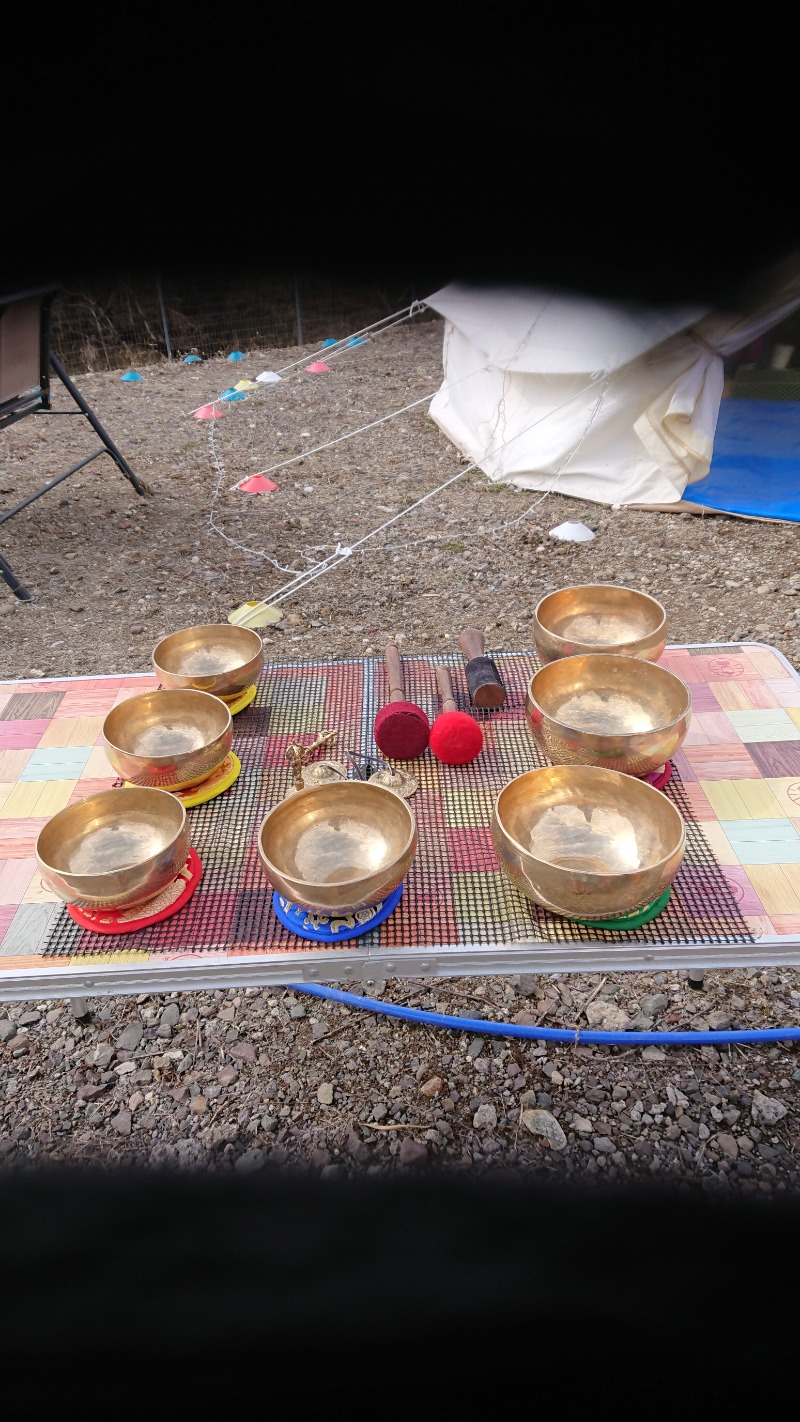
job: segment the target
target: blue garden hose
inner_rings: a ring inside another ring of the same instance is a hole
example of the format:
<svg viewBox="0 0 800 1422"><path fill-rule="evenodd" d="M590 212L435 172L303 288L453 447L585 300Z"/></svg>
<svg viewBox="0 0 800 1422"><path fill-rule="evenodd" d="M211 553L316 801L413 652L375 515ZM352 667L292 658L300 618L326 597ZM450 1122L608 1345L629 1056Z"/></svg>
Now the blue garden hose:
<svg viewBox="0 0 800 1422"><path fill-rule="evenodd" d="M469 1019L387 1003L321 985L289 984L292 991L414 1023L470 1032L477 1035L548 1041L574 1045L580 1043L606 1045L689 1045L693 1046L800 1040L800 1026L769 1029L702 1031L607 1031L552 1028Z"/></svg>

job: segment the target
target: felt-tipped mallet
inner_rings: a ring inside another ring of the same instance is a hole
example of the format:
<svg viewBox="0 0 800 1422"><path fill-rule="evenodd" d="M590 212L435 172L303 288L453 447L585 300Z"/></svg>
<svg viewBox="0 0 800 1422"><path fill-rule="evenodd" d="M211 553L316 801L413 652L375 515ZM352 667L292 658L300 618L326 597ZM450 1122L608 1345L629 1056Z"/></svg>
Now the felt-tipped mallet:
<svg viewBox="0 0 800 1422"><path fill-rule="evenodd" d="M430 749L439 760L447 764L456 765L466 764L474 760L483 748L484 739L481 727L473 717L457 709L449 670L441 665L435 670L442 700L442 711L435 719L430 736Z"/></svg>
<svg viewBox="0 0 800 1422"><path fill-rule="evenodd" d="M485 655L485 640L482 632L476 628L466 628L460 635L459 646L468 658L465 673L471 701L479 709L496 709L506 702L506 692L495 663L491 658Z"/></svg>
<svg viewBox="0 0 800 1422"><path fill-rule="evenodd" d="M388 644L385 650L385 661L387 670L389 693L388 703L378 712L374 724L374 738L379 750L389 759L410 760L422 755L429 743L431 727L427 716L421 707L406 699L400 655L395 644Z"/></svg>

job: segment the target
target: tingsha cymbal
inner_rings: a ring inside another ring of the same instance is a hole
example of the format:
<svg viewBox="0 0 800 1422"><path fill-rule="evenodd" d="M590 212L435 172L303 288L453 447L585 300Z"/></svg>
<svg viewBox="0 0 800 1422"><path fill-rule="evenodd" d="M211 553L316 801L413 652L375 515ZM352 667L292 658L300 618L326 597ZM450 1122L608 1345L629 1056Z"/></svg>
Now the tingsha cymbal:
<svg viewBox="0 0 800 1422"><path fill-rule="evenodd" d="M402 798L408 798L414 794L418 788L418 782L416 778L404 769L388 768L378 770L369 777L369 783L375 783L389 789Z"/></svg>

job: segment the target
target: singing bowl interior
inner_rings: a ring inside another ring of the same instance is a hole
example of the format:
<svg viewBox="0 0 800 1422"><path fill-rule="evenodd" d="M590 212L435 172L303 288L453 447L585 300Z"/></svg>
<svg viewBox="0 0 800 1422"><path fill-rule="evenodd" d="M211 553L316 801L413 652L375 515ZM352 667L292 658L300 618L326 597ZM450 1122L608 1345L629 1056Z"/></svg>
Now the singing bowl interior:
<svg viewBox="0 0 800 1422"><path fill-rule="evenodd" d="M149 898L173 879L186 862L190 847L190 836L185 807L172 795L160 789L133 787L98 792L58 812L42 829L35 844L37 861L47 884L67 902L95 905L132 906Z"/></svg>
<svg viewBox="0 0 800 1422"><path fill-rule="evenodd" d="M407 802L386 788L366 782L338 781L303 790L276 805L262 823L259 839L260 859L273 886L295 904L325 911L341 911L377 902L400 884L416 852L417 836L415 817Z"/></svg>
<svg viewBox="0 0 800 1422"><path fill-rule="evenodd" d="M174 788L203 779L224 760L232 744L233 734L231 713L226 705L215 695L199 691L164 689L133 696L112 710L104 720L103 732L106 754L123 779L140 781L143 777L162 788Z"/></svg>
<svg viewBox="0 0 800 1422"><path fill-rule="evenodd" d="M493 814L493 840L501 862L527 896L555 911L575 917L613 917L636 910L660 896L676 874L684 853L685 829L681 815L664 795L644 782L611 770L585 766L554 766L531 771L510 782L498 795Z"/></svg>
<svg viewBox="0 0 800 1422"><path fill-rule="evenodd" d="M544 666L531 678L525 703L529 728L549 758L557 762L597 764L598 758L615 762L609 768L643 775L659 766L682 746L691 721L691 694L685 683L670 671L653 663L619 655L592 654L560 659Z"/></svg>
<svg viewBox="0 0 800 1422"><path fill-rule="evenodd" d="M537 606L534 616L534 640L541 659L547 662L558 657L601 651L656 660L664 650L666 635L666 612L656 599L635 590L610 584L572 586L547 595Z"/></svg>
<svg viewBox="0 0 800 1422"><path fill-rule="evenodd" d="M256 631L226 623L195 626L174 633L158 643L152 654L154 668L164 686L200 690L223 696L232 696L250 686L260 673L263 663L263 643Z"/></svg>

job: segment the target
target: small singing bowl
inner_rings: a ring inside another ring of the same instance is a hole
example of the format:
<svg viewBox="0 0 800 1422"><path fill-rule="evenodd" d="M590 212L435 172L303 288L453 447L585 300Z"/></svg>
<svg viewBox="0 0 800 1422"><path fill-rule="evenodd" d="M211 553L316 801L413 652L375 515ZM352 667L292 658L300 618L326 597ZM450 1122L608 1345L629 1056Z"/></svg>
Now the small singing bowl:
<svg viewBox="0 0 800 1422"><path fill-rule="evenodd" d="M491 830L494 847L503 870L528 899L564 917L590 920L622 917L658 899L673 881L685 852L685 828L681 815L662 793L640 780L610 770L584 766L551 766L527 772L504 786L494 803Z"/></svg>
<svg viewBox="0 0 800 1422"><path fill-rule="evenodd" d="M259 831L258 850L264 872L275 890L292 904L323 914L346 914L380 903L400 885L413 861L417 847L416 817L406 801L390 790L371 782L336 781L303 790L277 804L265 817Z"/></svg>
<svg viewBox="0 0 800 1422"><path fill-rule="evenodd" d="M565 657L593 653L616 654L654 662L662 655L666 645L666 611L658 601L644 593L611 584L596 584L565 588L544 597L536 607L533 620L533 638L537 654L543 664Z"/></svg>
<svg viewBox="0 0 800 1422"><path fill-rule="evenodd" d="M691 719L691 693L683 681L664 667L618 655L596 654L565 658L544 666L531 678L524 701L527 724L537 745L552 763L560 765L592 765L642 777L661 767L683 745Z"/></svg>
<svg viewBox="0 0 800 1422"><path fill-rule="evenodd" d="M168 790L184 789L202 782L224 761L232 746L233 732L231 711L217 696L200 691L164 689L135 695L114 708L105 718L102 731L107 758L120 777L131 784Z"/></svg>
<svg viewBox="0 0 800 1422"><path fill-rule="evenodd" d="M86 908L132 908L149 900L177 877L187 860L190 848L190 831L185 808L173 795L159 789L133 787L100 791L63 809L48 821L37 838L35 854L45 886L67 903Z"/></svg>
<svg viewBox="0 0 800 1422"><path fill-rule="evenodd" d="M263 642L255 631L227 623L195 626L179 631L158 642L152 654L153 666L163 686L172 689L184 689L204 691L227 700L233 700L256 681L263 667Z"/></svg>

